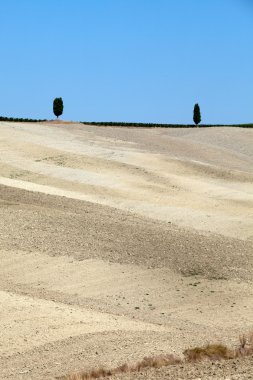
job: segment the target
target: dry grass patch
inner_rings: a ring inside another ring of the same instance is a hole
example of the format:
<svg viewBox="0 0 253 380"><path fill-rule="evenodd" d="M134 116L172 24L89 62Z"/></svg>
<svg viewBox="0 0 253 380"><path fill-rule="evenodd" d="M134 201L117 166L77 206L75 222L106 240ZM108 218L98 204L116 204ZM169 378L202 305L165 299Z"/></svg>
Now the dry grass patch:
<svg viewBox="0 0 253 380"><path fill-rule="evenodd" d="M77 373L57 378L60 380L88 380L101 378L119 374L137 372L139 372L145 369L152 368L160 368L166 366L178 364L182 362L180 358L170 354L168 355L162 355L151 357L146 357L142 360L134 364L124 364L118 367L112 369L100 368L85 372L84 371Z"/></svg>
<svg viewBox="0 0 253 380"><path fill-rule="evenodd" d="M235 348L229 348L222 344L210 344L203 347L197 347L185 350L184 352L185 360L191 362L202 361L206 359L213 360L221 360L234 359L240 357L246 356L253 355L253 333L247 335L243 335L239 337L239 346Z"/></svg>
<svg viewBox="0 0 253 380"><path fill-rule="evenodd" d="M167 366L188 363L193 363L199 361L209 360L213 361L222 360L226 360L253 355L253 333L246 335L239 336L239 346L235 348L230 348L222 344L209 344L203 347L197 347L188 349L183 352L185 358L180 358L172 354L155 356L153 357L146 357L142 360L134 364L124 364L118 367L111 369L101 368L88 371L80 371L80 372L57 378L59 380L90 380L108 377L119 374L128 373L139 372L146 369L155 368L159 368Z"/></svg>
<svg viewBox="0 0 253 380"><path fill-rule="evenodd" d="M215 360L228 359L233 358L233 355L230 349L229 349L225 346L221 344L209 344L211 345L207 345L204 347L197 347L185 350L184 353L186 361L191 362L202 361L205 359Z"/></svg>

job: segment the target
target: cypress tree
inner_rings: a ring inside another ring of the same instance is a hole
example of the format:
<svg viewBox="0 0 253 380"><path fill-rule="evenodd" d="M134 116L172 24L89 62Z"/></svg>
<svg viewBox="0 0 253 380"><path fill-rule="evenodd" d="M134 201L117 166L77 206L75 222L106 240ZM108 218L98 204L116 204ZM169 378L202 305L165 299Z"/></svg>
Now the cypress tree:
<svg viewBox="0 0 253 380"><path fill-rule="evenodd" d="M63 105L63 101L61 97L59 98L55 98L53 102L53 111L55 115L58 118L61 114L62 116L64 106Z"/></svg>
<svg viewBox="0 0 253 380"><path fill-rule="evenodd" d="M198 126L198 125L201 121L201 114L199 105L196 103L194 107L193 115L193 119L194 123Z"/></svg>

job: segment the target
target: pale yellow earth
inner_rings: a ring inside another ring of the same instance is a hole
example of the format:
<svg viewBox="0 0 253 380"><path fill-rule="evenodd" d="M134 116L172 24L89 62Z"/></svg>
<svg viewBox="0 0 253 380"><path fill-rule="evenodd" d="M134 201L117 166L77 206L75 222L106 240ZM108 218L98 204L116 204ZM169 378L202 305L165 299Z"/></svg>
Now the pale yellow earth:
<svg viewBox="0 0 253 380"><path fill-rule="evenodd" d="M71 123L16 123L0 122L0 319L0 379L51 379L83 368L87 369L101 365L109 367L138 360L145 356L163 353L179 353L189 347L219 340L234 345L239 334L253 329L253 146L253 130L236 128L156 129L97 127ZM155 378L151 371L142 378ZM169 378L163 372L158 378ZM184 376L190 378L188 368Z"/></svg>

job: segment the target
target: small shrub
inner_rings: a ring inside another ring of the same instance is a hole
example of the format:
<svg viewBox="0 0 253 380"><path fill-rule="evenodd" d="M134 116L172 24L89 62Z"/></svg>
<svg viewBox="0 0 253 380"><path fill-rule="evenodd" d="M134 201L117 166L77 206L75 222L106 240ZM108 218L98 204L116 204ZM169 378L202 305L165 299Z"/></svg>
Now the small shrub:
<svg viewBox="0 0 253 380"><path fill-rule="evenodd" d="M221 344L213 344L203 347L197 347L190 349L185 350L184 353L186 360L190 362L203 361L203 359L217 360L226 359L227 359L233 356L230 350L225 346Z"/></svg>

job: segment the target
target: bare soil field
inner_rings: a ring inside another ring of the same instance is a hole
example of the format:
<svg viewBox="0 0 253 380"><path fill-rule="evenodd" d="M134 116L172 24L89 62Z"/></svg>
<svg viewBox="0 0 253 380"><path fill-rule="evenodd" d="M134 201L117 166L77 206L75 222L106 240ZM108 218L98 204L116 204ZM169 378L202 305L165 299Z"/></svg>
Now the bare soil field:
<svg viewBox="0 0 253 380"><path fill-rule="evenodd" d="M114 367L123 363L132 363L146 356L168 353L180 354L187 348L214 342L223 342L233 346L241 333L253 330L253 147L253 130L236 128L184 129L139 129L99 127L67 123L16 123L0 122L0 306L1 328L0 351L0 379L36 380L51 379L77 371L101 366ZM206 363L167 368L119 376L111 379L250 379L252 375L252 357L218 364Z"/></svg>

